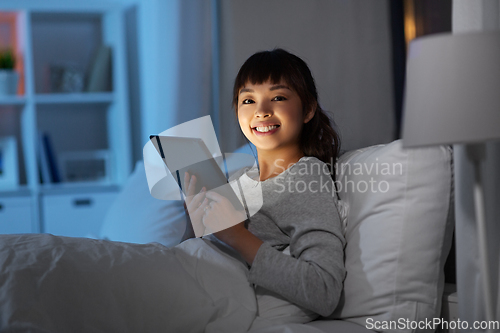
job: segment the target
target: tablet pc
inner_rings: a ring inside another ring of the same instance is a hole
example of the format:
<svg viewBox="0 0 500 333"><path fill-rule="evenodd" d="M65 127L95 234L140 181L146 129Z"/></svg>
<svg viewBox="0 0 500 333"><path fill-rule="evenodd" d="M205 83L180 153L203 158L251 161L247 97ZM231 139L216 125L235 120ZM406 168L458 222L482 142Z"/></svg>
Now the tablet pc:
<svg viewBox="0 0 500 333"><path fill-rule="evenodd" d="M195 193L199 193L204 186L208 192L212 190L227 198L238 211L244 208L229 184L225 175L221 168L224 168L222 157L214 159L202 139L198 138L151 135L150 139L170 172L176 179L180 188L186 196L186 190L184 183L184 175L186 171L191 175L195 175L197 179L195 189Z"/></svg>

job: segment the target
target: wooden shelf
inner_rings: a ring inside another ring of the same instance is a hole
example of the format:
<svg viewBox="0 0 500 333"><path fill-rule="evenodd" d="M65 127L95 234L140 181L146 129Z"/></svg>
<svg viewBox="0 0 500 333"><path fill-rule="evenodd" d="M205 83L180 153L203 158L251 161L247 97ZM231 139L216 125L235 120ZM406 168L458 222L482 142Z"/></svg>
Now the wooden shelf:
<svg viewBox="0 0 500 333"><path fill-rule="evenodd" d="M26 185L22 185L15 189L1 189L0 192L0 198L5 197L29 197L32 193L32 192Z"/></svg>
<svg viewBox="0 0 500 333"><path fill-rule="evenodd" d="M76 103L80 104L84 103L93 104L97 103L102 104L106 104L114 102L114 94L111 92L103 92L101 93L68 93L46 94L39 94L35 95L35 103L40 104L72 104Z"/></svg>
<svg viewBox="0 0 500 333"><path fill-rule="evenodd" d="M26 102L26 98L23 96L13 95L11 96L0 96L0 105L9 106L21 106L25 104Z"/></svg>
<svg viewBox="0 0 500 333"><path fill-rule="evenodd" d="M40 191L43 195L49 195L72 194L89 193L112 192L117 192L121 188L117 185L108 183L104 184L88 182L89 183L81 182L77 183L66 183L44 184L41 186Z"/></svg>

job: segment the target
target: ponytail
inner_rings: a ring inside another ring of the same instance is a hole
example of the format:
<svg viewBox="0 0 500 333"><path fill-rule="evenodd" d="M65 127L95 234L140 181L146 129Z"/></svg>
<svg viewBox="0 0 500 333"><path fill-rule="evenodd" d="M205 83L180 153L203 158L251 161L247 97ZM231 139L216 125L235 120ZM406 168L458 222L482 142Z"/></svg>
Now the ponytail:
<svg viewBox="0 0 500 333"><path fill-rule="evenodd" d="M334 176L335 172L334 168L337 157L339 156L341 143L339 134L337 133L332 125L334 123L318 104L317 105L314 116L308 123L304 124L301 136L301 148L305 155L306 156L313 156L326 163L332 176Z"/></svg>

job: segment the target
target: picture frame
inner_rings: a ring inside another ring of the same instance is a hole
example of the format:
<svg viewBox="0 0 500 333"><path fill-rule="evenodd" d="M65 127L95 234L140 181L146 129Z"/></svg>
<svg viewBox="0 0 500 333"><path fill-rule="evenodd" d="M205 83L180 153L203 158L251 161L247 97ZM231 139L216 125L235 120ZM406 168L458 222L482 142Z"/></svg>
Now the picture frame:
<svg viewBox="0 0 500 333"><path fill-rule="evenodd" d="M18 166L17 143L17 139L13 136L6 137L0 137L0 190L16 190L19 186L19 171Z"/></svg>
<svg viewBox="0 0 500 333"><path fill-rule="evenodd" d="M111 183L111 154L109 150L94 150L90 151L82 151L60 152L58 158L62 181L68 183L108 184Z"/></svg>

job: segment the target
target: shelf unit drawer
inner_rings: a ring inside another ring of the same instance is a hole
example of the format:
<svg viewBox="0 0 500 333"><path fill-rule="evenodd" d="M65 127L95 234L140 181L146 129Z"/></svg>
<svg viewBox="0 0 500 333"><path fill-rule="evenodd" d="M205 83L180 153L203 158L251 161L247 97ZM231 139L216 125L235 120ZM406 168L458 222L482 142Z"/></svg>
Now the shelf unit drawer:
<svg viewBox="0 0 500 333"><path fill-rule="evenodd" d="M32 232L32 214L31 197L0 197L0 234L7 234L28 233Z"/></svg>
<svg viewBox="0 0 500 333"><path fill-rule="evenodd" d="M44 232L60 236L83 237L96 237L99 233L103 221L106 213L116 197L118 192L107 192L105 193L96 193L53 195L44 195L42 199L42 210L44 225Z"/></svg>

